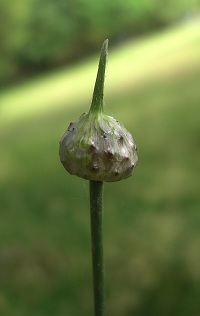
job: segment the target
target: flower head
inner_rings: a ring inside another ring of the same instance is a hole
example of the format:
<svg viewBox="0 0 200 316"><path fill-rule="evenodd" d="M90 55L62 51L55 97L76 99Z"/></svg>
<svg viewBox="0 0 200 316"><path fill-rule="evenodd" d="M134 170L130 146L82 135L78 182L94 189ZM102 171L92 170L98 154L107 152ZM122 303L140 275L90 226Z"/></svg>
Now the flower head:
<svg viewBox="0 0 200 316"><path fill-rule="evenodd" d="M138 160L137 153L137 149L131 134L126 130L124 126L111 116L106 115L103 109L103 98L105 71L108 53L108 39L103 44L100 58L98 71L93 96L91 107L88 113L83 113L78 120L70 124L60 141L60 159L64 167L70 174L75 175L88 180L103 181L112 182L121 180L131 176L133 168L136 166Z"/></svg>

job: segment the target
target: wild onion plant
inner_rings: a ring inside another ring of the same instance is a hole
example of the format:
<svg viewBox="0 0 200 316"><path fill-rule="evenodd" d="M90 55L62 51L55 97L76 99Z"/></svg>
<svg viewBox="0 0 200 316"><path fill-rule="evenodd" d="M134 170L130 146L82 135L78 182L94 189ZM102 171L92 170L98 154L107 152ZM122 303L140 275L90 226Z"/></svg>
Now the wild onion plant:
<svg viewBox="0 0 200 316"><path fill-rule="evenodd" d="M95 316L105 316L104 267L102 218L103 214L103 182L113 182L121 180L131 176L132 172L138 161L136 145L131 135L122 124L112 117L105 114L103 106L105 72L108 55L108 39L103 44L101 52L98 70L91 106L88 113L83 113L77 121L70 123L66 131L60 141L60 159L65 169L71 174L89 180L90 196L91 235L92 243L93 282L94 298Z"/></svg>

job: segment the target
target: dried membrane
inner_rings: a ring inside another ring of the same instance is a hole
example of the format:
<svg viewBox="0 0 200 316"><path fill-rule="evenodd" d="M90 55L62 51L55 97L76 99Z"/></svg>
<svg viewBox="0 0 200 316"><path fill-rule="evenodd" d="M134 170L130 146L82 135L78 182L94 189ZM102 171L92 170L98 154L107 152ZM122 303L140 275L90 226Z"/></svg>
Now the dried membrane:
<svg viewBox="0 0 200 316"><path fill-rule="evenodd" d="M117 121L112 117L108 116L103 113L89 114L91 113L85 113L75 122L70 124L67 130L61 139L60 144L60 159L65 168L69 173L89 180L104 181L112 182L121 180L131 176L133 168L136 166L138 160L137 155L136 146L130 133Z"/></svg>

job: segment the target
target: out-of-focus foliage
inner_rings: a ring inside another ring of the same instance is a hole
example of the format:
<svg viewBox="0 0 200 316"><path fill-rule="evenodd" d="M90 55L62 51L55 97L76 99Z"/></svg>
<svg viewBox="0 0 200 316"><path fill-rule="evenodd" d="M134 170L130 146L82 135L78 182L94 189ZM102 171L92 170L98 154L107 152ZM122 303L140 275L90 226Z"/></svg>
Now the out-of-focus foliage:
<svg viewBox="0 0 200 316"><path fill-rule="evenodd" d="M199 152L200 130L200 91L199 87L200 77L200 20L135 40L131 40L116 48L109 50L109 60L105 96L105 110L123 123L128 130L132 132L138 147L139 163L132 176L127 180L105 184L104 214L107 315L122 316L200 316L200 310L200 175ZM68 67L28 81L0 92L0 202L0 316L86 316L93 315L92 279L88 182L80 178L68 174L61 165L58 154L58 141L70 122L78 118L83 112L88 110L99 57L99 55L73 67Z"/></svg>
<svg viewBox="0 0 200 316"><path fill-rule="evenodd" d="M171 0L165 1L153 0L149 1L143 0L129 0L125 1L121 0L110 1L104 0L99 1L85 0L21 0L10 2L6 0L0 0L0 37L1 41L0 54L0 84L6 83L28 75L33 72L52 68L78 59L99 48L99 44L106 38L110 38L113 42L121 40L128 37L137 35L141 33L148 32L158 27L162 27L176 20L191 14L196 14L200 8L199 0L182 0L175 2Z"/></svg>

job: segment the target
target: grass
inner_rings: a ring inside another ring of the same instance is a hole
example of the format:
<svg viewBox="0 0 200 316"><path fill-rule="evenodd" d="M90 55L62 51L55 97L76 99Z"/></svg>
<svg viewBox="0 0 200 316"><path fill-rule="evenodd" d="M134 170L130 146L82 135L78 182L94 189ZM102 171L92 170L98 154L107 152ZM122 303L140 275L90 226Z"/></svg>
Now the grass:
<svg viewBox="0 0 200 316"><path fill-rule="evenodd" d="M105 185L105 235L107 302L108 315L127 316L171 315L198 316L200 312L199 296L200 292L200 232L199 162L200 116L200 61L199 57L200 45L199 22L173 28L136 41L131 41L110 50L105 96L107 112L121 121L134 135L139 150L139 164L132 177L122 182ZM96 56L78 65L45 75L0 92L0 128L1 150L0 181L1 202L0 223L0 315L31 316L66 316L92 315L92 291L90 245L89 198L87 181L68 175L60 164L58 156L58 142L69 123L89 108L96 73L98 57Z"/></svg>

